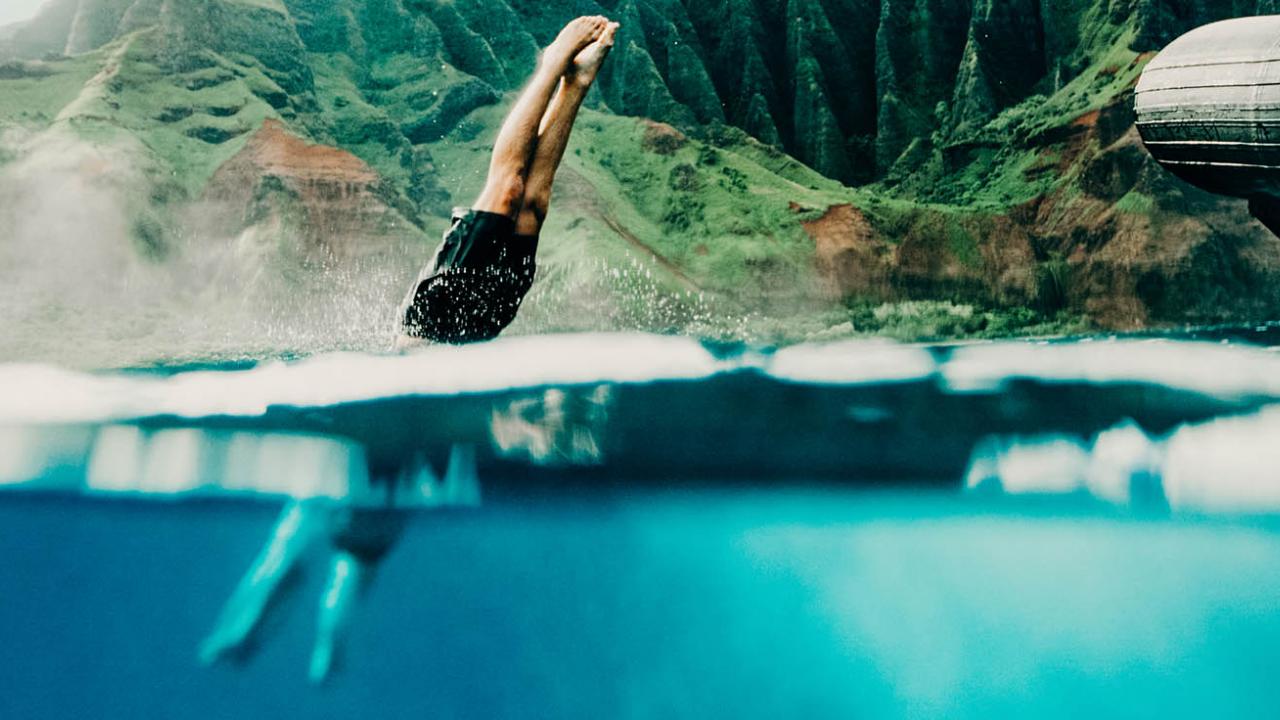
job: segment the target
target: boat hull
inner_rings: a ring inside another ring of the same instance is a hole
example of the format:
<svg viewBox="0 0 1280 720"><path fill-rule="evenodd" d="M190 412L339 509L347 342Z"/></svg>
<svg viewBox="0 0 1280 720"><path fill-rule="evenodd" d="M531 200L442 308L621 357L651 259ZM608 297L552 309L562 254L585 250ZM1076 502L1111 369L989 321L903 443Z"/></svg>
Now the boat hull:
<svg viewBox="0 0 1280 720"><path fill-rule="evenodd" d="M1138 129L1148 150L1166 168L1188 182L1216 193L1267 203L1280 196L1280 15L1228 20L1200 27L1175 40L1147 65L1136 89L1135 108Z"/></svg>

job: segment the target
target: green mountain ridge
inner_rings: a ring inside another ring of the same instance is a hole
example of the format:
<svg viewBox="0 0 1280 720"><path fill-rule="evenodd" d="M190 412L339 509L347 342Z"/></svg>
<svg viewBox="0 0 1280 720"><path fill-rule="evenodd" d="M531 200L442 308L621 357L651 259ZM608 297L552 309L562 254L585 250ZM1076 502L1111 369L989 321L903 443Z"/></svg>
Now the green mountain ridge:
<svg viewBox="0 0 1280 720"><path fill-rule="evenodd" d="M1165 0L641 0L540 3L506 0L51 0L35 20L0 33L0 168L14 181L73 142L116 149L130 182L92 181L126 211L128 244L157 264L218 226L219 237L255 238L305 266L330 263L335 255L381 267L388 297L413 273L446 223L450 206L466 204L481 186L492 133L543 46L569 17L604 13L623 22L619 44L590 100L561 175L540 261L544 276L519 323L526 330L638 327L781 340L871 332L920 337L1253 320L1276 315L1280 244L1247 216L1244 204L1203 194L1167 175L1146 156L1132 128L1130 91L1151 51L1191 27L1225 17L1273 11L1274 2ZM342 149L362 162L297 149L309 145ZM19 218L0 216L0 230L16 235ZM356 205L361 223L337 220Z"/></svg>

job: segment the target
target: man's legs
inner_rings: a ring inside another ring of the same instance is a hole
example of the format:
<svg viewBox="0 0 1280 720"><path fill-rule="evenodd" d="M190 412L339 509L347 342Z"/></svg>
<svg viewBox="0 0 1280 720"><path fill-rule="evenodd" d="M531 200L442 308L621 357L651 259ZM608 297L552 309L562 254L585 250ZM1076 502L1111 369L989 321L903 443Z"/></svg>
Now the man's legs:
<svg viewBox="0 0 1280 720"><path fill-rule="evenodd" d="M517 218L516 233L523 236L537 236L548 211L555 174L563 158L580 107L603 62L612 48L618 23L609 23L598 39L580 52L566 72L542 122L534 156L524 185L521 207Z"/></svg>
<svg viewBox="0 0 1280 720"><path fill-rule="evenodd" d="M533 78L508 116L496 139L487 184L469 213L456 217L441 246L411 289L398 315L402 337L395 345L403 349L420 340L458 344L492 339L511 323L533 279L536 238L513 242L512 233L536 236L549 203L551 183L562 158L579 106L610 48L618 25L602 17L585 17L571 22L544 52Z"/></svg>
<svg viewBox="0 0 1280 720"><path fill-rule="evenodd" d="M473 209L509 216L514 219L524 203L526 181L538 142L539 129L557 86L580 52L597 39L610 23L603 16L578 18L567 25L554 42L545 50L532 79L517 101L503 125L495 142L486 185Z"/></svg>

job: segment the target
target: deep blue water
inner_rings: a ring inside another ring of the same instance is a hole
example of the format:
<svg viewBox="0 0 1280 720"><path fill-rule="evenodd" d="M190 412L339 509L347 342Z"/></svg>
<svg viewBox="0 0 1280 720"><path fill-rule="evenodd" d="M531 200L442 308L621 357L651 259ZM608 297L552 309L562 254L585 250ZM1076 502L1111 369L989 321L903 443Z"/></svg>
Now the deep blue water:
<svg viewBox="0 0 1280 720"><path fill-rule="evenodd" d="M1280 641L1280 536L1267 520L1149 520L1079 502L985 502L948 496L896 496L798 491L772 494L666 493L419 515L384 564L352 628L347 662L329 684L316 689L304 677L319 578L306 576L272 622L257 654L241 667L200 668L194 649L275 517L273 507L238 503L159 504L19 498L0 503L0 557L7 559L0 603L0 664L6 678L0 713L5 718L162 717L166 718L525 717L1275 717L1274 669Z"/></svg>

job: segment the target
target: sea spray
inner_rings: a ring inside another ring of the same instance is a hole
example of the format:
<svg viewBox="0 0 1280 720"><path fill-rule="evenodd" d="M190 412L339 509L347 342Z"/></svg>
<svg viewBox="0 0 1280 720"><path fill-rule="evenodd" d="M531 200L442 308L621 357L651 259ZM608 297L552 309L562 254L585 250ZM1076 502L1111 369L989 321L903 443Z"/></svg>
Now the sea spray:
<svg viewBox="0 0 1280 720"><path fill-rule="evenodd" d="M155 205L154 198L173 192L152 178L145 151L134 142L91 142L80 139L71 127L63 125L31 137L10 130L2 140L18 157L0 171L0 335L0 357L10 360L51 360L81 366L121 366L159 359L260 357L348 349L385 349L394 329L394 309L419 260L406 251L338 260L299 252L292 228L276 219L252 225L232 235L210 232L220 208L192 201ZM150 187L151 197L136 190Z"/></svg>

